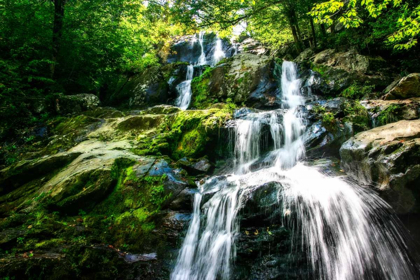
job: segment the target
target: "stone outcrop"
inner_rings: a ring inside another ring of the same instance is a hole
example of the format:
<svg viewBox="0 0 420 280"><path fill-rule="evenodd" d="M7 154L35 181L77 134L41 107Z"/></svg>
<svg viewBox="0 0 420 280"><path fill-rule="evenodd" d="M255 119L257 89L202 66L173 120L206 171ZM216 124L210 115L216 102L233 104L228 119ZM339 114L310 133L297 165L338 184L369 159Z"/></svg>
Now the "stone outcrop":
<svg viewBox="0 0 420 280"><path fill-rule="evenodd" d="M389 70L385 60L380 57L367 56L359 54L356 50L353 49L343 53L333 49L327 49L314 55L311 51L307 50L300 54L294 61L301 63L304 67L311 68L321 78L321 82L314 86L315 93L322 95L332 96L336 96L351 86L360 85L372 86L376 90L384 90L392 81L392 71Z"/></svg>
<svg viewBox="0 0 420 280"><path fill-rule="evenodd" d="M385 96L382 98L386 100L401 99L405 99L415 97L420 97L420 73L412 73L396 82L392 83L385 91Z"/></svg>
<svg viewBox="0 0 420 280"><path fill-rule="evenodd" d="M389 202L398 213L409 213L414 212L418 213L420 209L419 197L420 189L420 164L418 160L420 153L420 120L415 120L409 121L403 120L360 133L343 144L340 150L342 168L353 178L361 183L372 186L381 191L381 195Z"/></svg>
<svg viewBox="0 0 420 280"><path fill-rule="evenodd" d="M223 63L212 69L207 70L203 75L193 81L192 86L193 95L192 106L199 108L206 107L216 100L223 101L229 99L233 102L239 104L245 103L250 106L259 107L272 107L278 106L277 102L277 75L281 75L280 69L275 70L275 64L270 57L262 55L260 56L248 53L244 53L235 56Z"/></svg>

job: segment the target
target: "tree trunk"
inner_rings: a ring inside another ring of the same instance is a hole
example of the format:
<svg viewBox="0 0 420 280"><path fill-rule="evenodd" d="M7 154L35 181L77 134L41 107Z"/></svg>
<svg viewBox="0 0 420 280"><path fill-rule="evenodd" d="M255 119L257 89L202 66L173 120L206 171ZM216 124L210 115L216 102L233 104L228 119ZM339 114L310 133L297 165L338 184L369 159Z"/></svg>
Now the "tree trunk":
<svg viewBox="0 0 420 280"><path fill-rule="evenodd" d="M62 35L63 22L64 18L64 8L67 0L52 0L54 5L54 19L53 26L52 49L52 61L54 62L51 66L51 77L55 79L57 58L60 50L60 43Z"/></svg>
<svg viewBox="0 0 420 280"><path fill-rule="evenodd" d="M312 17L310 17L310 22L311 28L313 39L313 48L315 49L317 44L316 35L314 24Z"/></svg>
<svg viewBox="0 0 420 280"><path fill-rule="evenodd" d="M296 45L296 47L299 53L300 52L302 51L300 42L296 29L295 25L293 24L291 20L289 20L290 27L293 35L294 41Z"/></svg>

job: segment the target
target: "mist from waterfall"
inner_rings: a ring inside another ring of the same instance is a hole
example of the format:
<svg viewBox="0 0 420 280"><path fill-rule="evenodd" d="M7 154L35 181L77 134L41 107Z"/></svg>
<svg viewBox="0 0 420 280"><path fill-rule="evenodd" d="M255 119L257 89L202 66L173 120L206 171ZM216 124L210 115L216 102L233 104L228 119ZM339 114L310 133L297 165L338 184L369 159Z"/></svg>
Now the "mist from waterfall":
<svg viewBox="0 0 420 280"><path fill-rule="evenodd" d="M281 80L283 108L278 110L249 112L235 120L234 132L235 138L234 157L234 169L231 174L212 177L199 186L199 193L195 194L193 218L178 257L176 265L171 275L172 280L230 279L232 271L231 265L236 256L235 239L240 230L237 216L250 194L264 184L275 182L278 187L278 207L282 210L281 225L291 230L295 239L294 246L305 249L309 263L317 279L417 279L417 268L411 263L398 221L393 215L391 207L374 193L359 186L347 183L343 178L325 176L315 167L306 166L302 160L305 154L303 135L305 128L301 111L304 101L301 92L301 83L295 63L285 61L282 66L282 76ZM264 153L261 140L263 128L268 126L273 145L271 151ZM205 204L201 206L202 196L216 192ZM259 164L259 160L264 160L265 164Z"/></svg>

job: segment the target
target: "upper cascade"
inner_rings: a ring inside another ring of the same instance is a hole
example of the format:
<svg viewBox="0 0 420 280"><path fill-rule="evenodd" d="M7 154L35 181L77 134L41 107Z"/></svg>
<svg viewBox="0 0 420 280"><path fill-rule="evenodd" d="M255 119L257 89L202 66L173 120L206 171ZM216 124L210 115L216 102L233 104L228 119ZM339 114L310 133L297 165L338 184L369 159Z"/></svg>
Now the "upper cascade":
<svg viewBox="0 0 420 280"><path fill-rule="evenodd" d="M189 38L189 43L183 41L173 46L176 51L175 57L168 57L168 63L174 59L178 61L186 62L190 63L187 69L187 72L185 80L175 87L179 95L175 102L177 106L184 110L188 109L190 104L192 95L191 88L191 83L195 73L194 67L198 67L206 65L215 66L222 59L230 55L225 52L230 46L222 41L218 36L210 33L207 37L205 31L200 31L197 39L197 34ZM201 75L201 68L198 68L198 75Z"/></svg>

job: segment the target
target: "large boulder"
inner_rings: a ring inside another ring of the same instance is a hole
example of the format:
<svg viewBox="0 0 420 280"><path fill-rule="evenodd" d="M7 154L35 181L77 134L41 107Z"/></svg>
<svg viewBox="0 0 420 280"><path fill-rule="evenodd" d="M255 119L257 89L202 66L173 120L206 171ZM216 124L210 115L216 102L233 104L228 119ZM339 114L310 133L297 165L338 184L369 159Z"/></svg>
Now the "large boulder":
<svg viewBox="0 0 420 280"><path fill-rule="evenodd" d="M413 97L420 97L420 73L412 73L407 76L402 78L396 83L391 84L385 91L386 95L382 98L386 100L399 99L405 99Z"/></svg>
<svg viewBox="0 0 420 280"><path fill-rule="evenodd" d="M316 93L333 96L340 94L346 89L352 86L359 85L364 85L371 86L376 90L383 90L392 80L392 71L389 70L385 60L378 56L377 57L361 55L353 49L346 52L339 52L333 49L328 49L309 57L301 62L304 65L310 64L310 68L317 73L322 78L322 82L314 87ZM305 51L298 58L307 56Z"/></svg>
<svg viewBox="0 0 420 280"><path fill-rule="evenodd" d="M193 94L192 105L198 108L206 107L215 102L229 98L234 102L240 104L245 103L249 106L264 107L269 107L278 106L277 102L277 94L278 84L275 75L279 75L280 70L269 56L258 55L247 53L243 53L233 57L226 62L213 69L206 70L203 75L198 78L193 80L192 87Z"/></svg>
<svg viewBox="0 0 420 280"><path fill-rule="evenodd" d="M419 201L420 195L420 120L415 120L409 121L403 120L360 133L343 144L340 150L342 168L352 177L363 184L372 186L381 191L382 196L389 202L398 213L420 212L420 206Z"/></svg>
<svg viewBox="0 0 420 280"><path fill-rule="evenodd" d="M384 67L386 64L385 60L380 57L374 57L366 56L359 54L356 50L352 49L346 52L338 52L333 49L327 49L315 55L313 62L317 64L321 64L350 72L355 71L353 72L366 73L372 70L376 70L377 68Z"/></svg>

